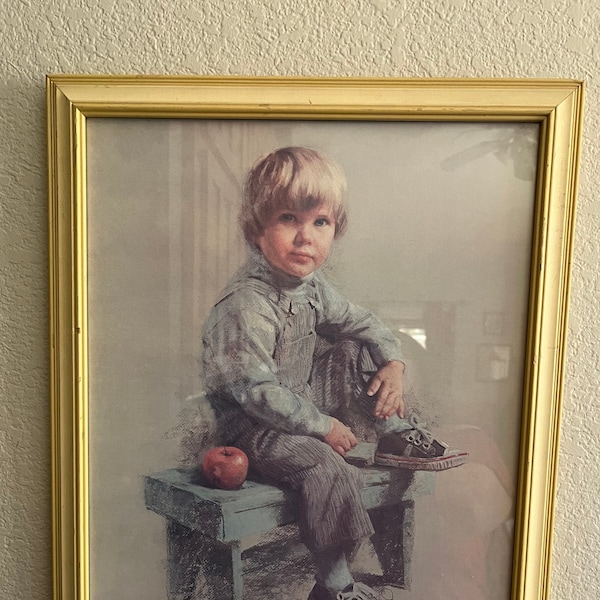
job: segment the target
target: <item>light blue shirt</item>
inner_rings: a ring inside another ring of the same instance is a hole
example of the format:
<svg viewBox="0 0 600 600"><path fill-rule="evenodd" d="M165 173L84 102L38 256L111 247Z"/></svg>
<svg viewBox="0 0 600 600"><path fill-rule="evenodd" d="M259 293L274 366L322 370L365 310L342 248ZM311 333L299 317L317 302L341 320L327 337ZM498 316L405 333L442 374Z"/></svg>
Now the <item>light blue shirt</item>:
<svg viewBox="0 0 600 600"><path fill-rule="evenodd" d="M295 304L310 303L316 310L316 333L334 340L353 339L367 346L376 365L380 367L392 360L402 360L399 340L372 312L353 304L330 285L319 270L305 278L293 277L274 268L255 250L247 262L232 279L211 312L204 326L202 359L205 388L209 399L220 415L241 410L267 425L293 434L306 435L322 438L330 432L331 417L320 412L311 400L310 387L299 393L288 388L279 381L275 357L278 341L288 313Z"/></svg>

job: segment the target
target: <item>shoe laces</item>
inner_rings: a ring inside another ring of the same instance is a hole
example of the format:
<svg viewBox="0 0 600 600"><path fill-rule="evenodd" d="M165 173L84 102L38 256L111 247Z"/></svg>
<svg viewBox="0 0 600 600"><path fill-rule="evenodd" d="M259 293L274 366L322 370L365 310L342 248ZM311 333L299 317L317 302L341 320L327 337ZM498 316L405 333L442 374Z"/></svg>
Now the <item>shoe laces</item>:
<svg viewBox="0 0 600 600"><path fill-rule="evenodd" d="M386 588L380 593L365 584L359 583L354 583L352 590L345 592L342 591L337 593L336 600L391 600L393 596L390 589Z"/></svg>
<svg viewBox="0 0 600 600"><path fill-rule="evenodd" d="M427 428L427 423L420 420L416 414L412 413L409 417L408 420L412 428L405 436L405 439L416 446L422 446L426 451L430 448L434 438L431 432Z"/></svg>

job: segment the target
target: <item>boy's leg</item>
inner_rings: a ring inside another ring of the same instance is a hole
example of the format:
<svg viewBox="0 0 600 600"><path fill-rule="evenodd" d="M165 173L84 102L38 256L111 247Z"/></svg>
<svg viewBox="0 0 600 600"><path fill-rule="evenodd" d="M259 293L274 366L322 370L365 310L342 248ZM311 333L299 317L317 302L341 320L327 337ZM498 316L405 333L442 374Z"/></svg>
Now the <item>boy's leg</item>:
<svg viewBox="0 0 600 600"><path fill-rule="evenodd" d="M352 587L354 583L348 564L347 550L353 547L356 541L372 535L374 531L369 516L362 503L361 493L363 482L360 470L348 464L324 442L312 437L292 435L264 428L259 428L249 422L243 432L230 442L246 452L252 470L264 477L298 490L300 495L299 516L299 527L301 539L311 552L316 568L316 584L310 599L335 598L338 592ZM319 595L318 590L323 590L323 596Z"/></svg>
<svg viewBox="0 0 600 600"><path fill-rule="evenodd" d="M382 432L381 427L403 427L398 416L393 420L393 424L389 426L383 421L376 419L373 414L374 398L367 395L366 390L371 379L378 369L365 346L351 340L345 341L333 344L322 343L315 359L310 382L315 404L324 412L334 415L351 428L359 440L374 442Z"/></svg>
<svg viewBox="0 0 600 600"><path fill-rule="evenodd" d="M316 568L316 582L322 588L332 591L340 591L345 589L352 584L354 580L349 568L347 554L343 546L336 546L317 552L313 552L313 557Z"/></svg>
<svg viewBox="0 0 600 600"><path fill-rule="evenodd" d="M443 470L464 464L467 459L467 453L450 449L443 443L433 437L425 424L413 413L405 420L393 414L388 420L376 419L373 414L376 398L366 395L367 386L378 369L365 346L349 340L327 346L321 345L321 350L316 357L311 378L311 387L316 405L338 418L352 428L358 438L363 441L378 442L375 463L390 466L394 466L416 470Z"/></svg>
<svg viewBox="0 0 600 600"><path fill-rule="evenodd" d="M316 552L344 545L371 535L374 531L368 514L362 503L361 491L363 487L362 473L359 469L350 465L328 445L316 438L294 435L259 427L249 422L248 427L230 443L244 450L248 456L251 469L264 477L298 490L300 495L299 522L301 538L311 551Z"/></svg>

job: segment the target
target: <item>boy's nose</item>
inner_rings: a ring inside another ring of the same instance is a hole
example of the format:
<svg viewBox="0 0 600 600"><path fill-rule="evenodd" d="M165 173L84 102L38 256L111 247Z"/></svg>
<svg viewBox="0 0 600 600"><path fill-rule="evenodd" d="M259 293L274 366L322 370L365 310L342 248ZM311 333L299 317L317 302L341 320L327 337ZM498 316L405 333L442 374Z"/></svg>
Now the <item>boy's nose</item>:
<svg viewBox="0 0 600 600"><path fill-rule="evenodd" d="M296 244L304 244L310 242L310 234L309 230L307 226L299 226L297 230L296 235L294 240Z"/></svg>

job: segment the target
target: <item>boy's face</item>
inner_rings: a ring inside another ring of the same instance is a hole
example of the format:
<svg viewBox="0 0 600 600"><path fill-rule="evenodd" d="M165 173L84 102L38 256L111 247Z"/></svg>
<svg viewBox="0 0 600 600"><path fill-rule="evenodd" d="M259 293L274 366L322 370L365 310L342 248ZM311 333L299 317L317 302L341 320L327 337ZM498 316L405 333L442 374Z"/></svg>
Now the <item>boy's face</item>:
<svg viewBox="0 0 600 600"><path fill-rule="evenodd" d="M335 222L328 207L318 206L308 211L282 210L272 215L263 232L256 241L264 256L271 265L290 275L304 277L310 274L323 264L327 258L335 235Z"/></svg>

